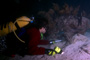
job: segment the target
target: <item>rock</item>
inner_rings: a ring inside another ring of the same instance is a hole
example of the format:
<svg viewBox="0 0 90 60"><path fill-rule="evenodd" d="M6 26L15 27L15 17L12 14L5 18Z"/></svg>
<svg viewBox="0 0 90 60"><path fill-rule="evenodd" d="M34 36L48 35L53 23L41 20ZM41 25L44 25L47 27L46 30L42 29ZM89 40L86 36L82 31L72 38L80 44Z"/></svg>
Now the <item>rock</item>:
<svg viewBox="0 0 90 60"><path fill-rule="evenodd" d="M15 57L15 58L9 60L90 60L90 40L86 39L88 38L83 35L81 34L77 34L73 36L72 41L75 41L63 48L62 47L64 46L62 45L66 44L66 42L62 42L51 45L50 48L52 48L53 50L54 46L58 46L61 47L63 50L64 54L57 54L53 56L49 56L45 54L43 55L34 55L32 56L26 55L23 57L18 58L19 56L20 55L16 56Z"/></svg>
<svg viewBox="0 0 90 60"><path fill-rule="evenodd" d="M71 42L72 43L74 43L78 41L83 41L83 42L88 40L88 38L87 37L83 35L78 33L79 34L76 34L72 37Z"/></svg>
<svg viewBox="0 0 90 60"><path fill-rule="evenodd" d="M83 48L85 48L83 45L87 44L88 45L87 42L83 42L83 41L77 41L77 42L66 47L64 51L64 53L60 59L60 60L90 60L90 54L85 51ZM87 51L90 51L90 50L87 50ZM90 46L90 45L89 46ZM83 47L83 48L82 48ZM88 48L88 47L87 48Z"/></svg>

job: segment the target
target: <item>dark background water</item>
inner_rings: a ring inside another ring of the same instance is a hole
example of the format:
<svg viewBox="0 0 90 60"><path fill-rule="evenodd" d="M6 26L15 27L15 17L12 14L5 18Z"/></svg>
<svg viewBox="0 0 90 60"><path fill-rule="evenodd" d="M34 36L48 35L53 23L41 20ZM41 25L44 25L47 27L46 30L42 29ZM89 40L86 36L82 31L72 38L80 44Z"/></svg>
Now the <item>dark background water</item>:
<svg viewBox="0 0 90 60"><path fill-rule="evenodd" d="M1 20L0 18L0 24L13 20L12 21L16 20L14 19L17 18L17 17L25 15L30 17L31 16L33 15L34 17L36 15L38 11L44 11L42 10L46 11L50 8L52 8L52 3L56 3L61 7L66 3L70 6L76 7L80 5L80 11L84 10L88 13L90 13L90 6L89 8L90 4L90 0L1 0L0 3L0 11L1 17L0 15Z"/></svg>

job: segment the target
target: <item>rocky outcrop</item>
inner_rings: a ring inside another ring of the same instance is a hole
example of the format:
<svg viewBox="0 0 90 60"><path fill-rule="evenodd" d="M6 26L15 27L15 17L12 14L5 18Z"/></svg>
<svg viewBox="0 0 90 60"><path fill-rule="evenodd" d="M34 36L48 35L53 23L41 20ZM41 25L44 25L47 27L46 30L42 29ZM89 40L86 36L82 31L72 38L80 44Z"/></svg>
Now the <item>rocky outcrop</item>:
<svg viewBox="0 0 90 60"><path fill-rule="evenodd" d="M71 42L71 40L72 36L78 33L83 34L87 31L86 30L90 28L89 26L90 24L87 22L90 22L90 20L84 17L82 17L82 24L78 26L78 20L76 19L70 19L70 21L66 22L69 24L65 24L64 31L65 31L65 35L68 41Z"/></svg>
<svg viewBox="0 0 90 60"><path fill-rule="evenodd" d="M49 22L49 28L48 26L49 29L47 31L48 35L47 36L48 41L50 39L58 39L66 40L71 43L71 40L72 36L73 36L78 33L83 34L87 31L86 30L90 28L90 23L89 25L90 21L88 18L84 17L82 17L82 21L80 22L83 24L79 25L78 26L79 23L77 18L79 17L75 18L77 17L72 16L64 17L66 16L61 16L59 17L54 20L49 20L52 22ZM64 38L65 39L63 39L63 38Z"/></svg>

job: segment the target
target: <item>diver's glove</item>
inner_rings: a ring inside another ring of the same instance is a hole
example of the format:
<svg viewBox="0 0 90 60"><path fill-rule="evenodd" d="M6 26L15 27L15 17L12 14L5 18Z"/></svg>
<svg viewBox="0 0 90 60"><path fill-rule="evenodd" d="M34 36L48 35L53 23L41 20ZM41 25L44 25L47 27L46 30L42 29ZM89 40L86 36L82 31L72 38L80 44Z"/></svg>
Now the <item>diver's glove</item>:
<svg viewBox="0 0 90 60"><path fill-rule="evenodd" d="M56 52L52 49L45 49L45 54L50 55L48 56L52 56L56 54Z"/></svg>
<svg viewBox="0 0 90 60"><path fill-rule="evenodd" d="M54 50L56 53L57 54L62 54L62 49L57 46L54 48Z"/></svg>
<svg viewBox="0 0 90 60"><path fill-rule="evenodd" d="M46 55L52 56L56 54L63 54L64 53L61 48L60 49L57 45L54 49L55 50L51 49L45 49L45 54L48 54Z"/></svg>

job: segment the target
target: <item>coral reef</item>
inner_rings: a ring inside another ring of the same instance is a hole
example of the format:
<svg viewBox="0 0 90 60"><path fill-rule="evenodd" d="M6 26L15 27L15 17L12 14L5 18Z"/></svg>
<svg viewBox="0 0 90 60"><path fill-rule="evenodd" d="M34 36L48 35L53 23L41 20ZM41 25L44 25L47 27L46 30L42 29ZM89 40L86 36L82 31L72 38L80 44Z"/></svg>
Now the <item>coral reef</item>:
<svg viewBox="0 0 90 60"><path fill-rule="evenodd" d="M38 15L41 15L47 18L49 22L48 28L47 31L47 38L45 38L50 40L51 39L59 39L66 40L70 42L71 39L73 35L78 34L76 33L84 34L89 27L90 29L90 23L89 25L90 20L84 16L86 16L86 15L85 11L79 12L79 10L80 6L75 7L77 8L72 8L74 7L67 5L69 4L65 4L61 10L59 6L60 5L53 3L53 7L51 8L46 12L47 11L42 11L38 12Z"/></svg>

